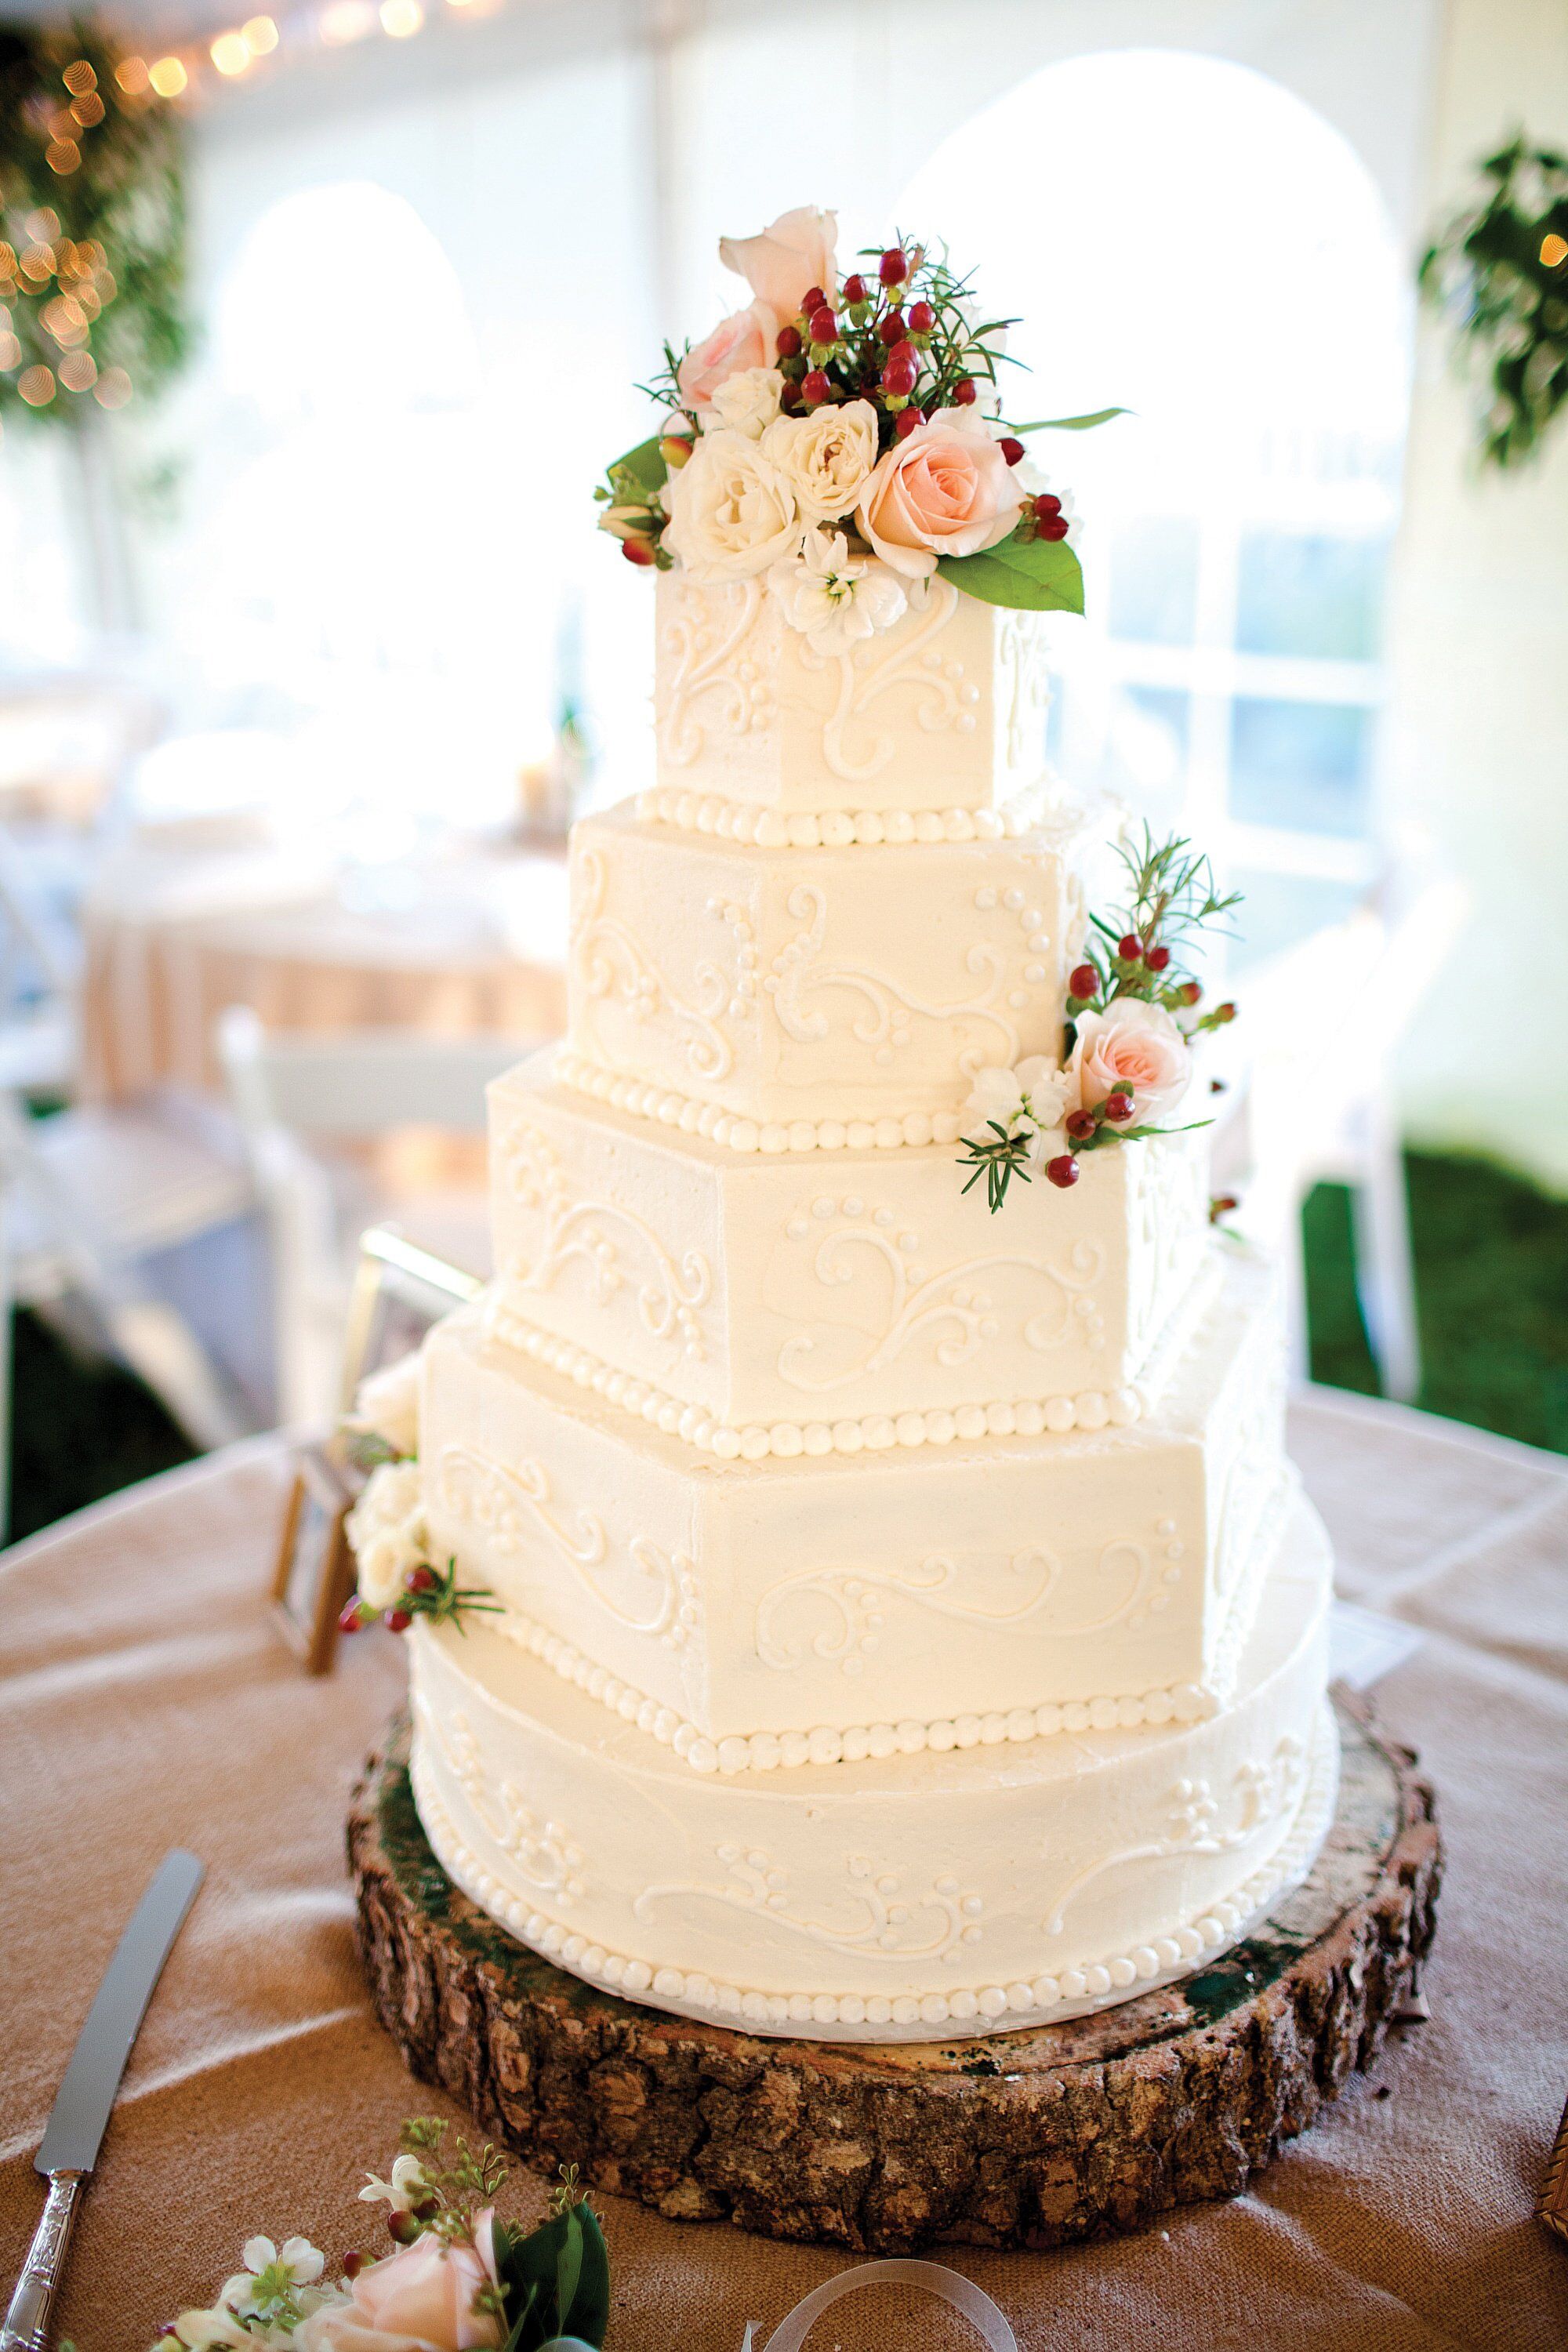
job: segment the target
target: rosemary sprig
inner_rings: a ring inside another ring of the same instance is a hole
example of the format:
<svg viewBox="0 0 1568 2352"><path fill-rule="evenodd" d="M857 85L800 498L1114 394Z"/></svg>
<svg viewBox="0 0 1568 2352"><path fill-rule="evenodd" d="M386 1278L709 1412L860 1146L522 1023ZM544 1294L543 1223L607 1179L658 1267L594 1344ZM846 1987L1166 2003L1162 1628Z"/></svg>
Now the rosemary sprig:
<svg viewBox="0 0 1568 2352"><path fill-rule="evenodd" d="M1026 1165L1033 1133L1011 1132L994 1119L986 1122L996 1140L964 1138L965 1150L958 1164L973 1170L962 1190L965 1194L984 1178L988 1205L992 1214L999 1211L1006 1197L1009 1186L1015 1176L1026 1184L1032 1181Z"/></svg>

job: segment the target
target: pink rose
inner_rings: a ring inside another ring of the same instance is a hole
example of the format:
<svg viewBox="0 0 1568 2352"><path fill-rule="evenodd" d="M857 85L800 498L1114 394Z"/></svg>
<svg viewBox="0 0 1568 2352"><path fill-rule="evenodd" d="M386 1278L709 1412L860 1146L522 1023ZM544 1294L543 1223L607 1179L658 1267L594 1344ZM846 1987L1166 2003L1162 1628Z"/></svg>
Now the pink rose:
<svg viewBox="0 0 1568 2352"><path fill-rule="evenodd" d="M700 415L710 407L715 390L741 371L771 367L776 354L776 324L768 308L758 301L725 318L704 341L693 347L680 362L676 375L683 405Z"/></svg>
<svg viewBox="0 0 1568 2352"><path fill-rule="evenodd" d="M719 250L723 266L744 278L760 303L772 314L775 327L791 322L800 311L805 292L819 287L831 301L837 289L837 215L813 207L798 207L781 215L763 233L746 238L721 238Z"/></svg>
<svg viewBox="0 0 1568 2352"><path fill-rule="evenodd" d="M1078 1016L1076 1043L1067 1068L1077 1108L1093 1109L1121 1087L1133 1091L1131 1120L1114 1124L1153 1124L1179 1108L1192 1076L1192 1055L1188 1043L1170 1013L1157 1003L1128 998L1115 1000L1104 1013L1087 1010Z"/></svg>
<svg viewBox="0 0 1568 2352"><path fill-rule="evenodd" d="M312 2315L297 2332L298 2352L472 2352L472 2347L495 2347L503 2341L498 2315L474 2310L474 2298L484 2286L497 2284L490 2212L488 2209L477 2217L474 2242L452 2246L427 2231L391 2256L363 2270L353 2282L348 2304L328 2306Z"/></svg>
<svg viewBox="0 0 1568 2352"><path fill-rule="evenodd" d="M878 556L907 578L930 577L940 556L962 557L994 546L1011 533L1019 520L1021 495L998 443L969 411L942 410L880 458L857 511L861 530Z"/></svg>

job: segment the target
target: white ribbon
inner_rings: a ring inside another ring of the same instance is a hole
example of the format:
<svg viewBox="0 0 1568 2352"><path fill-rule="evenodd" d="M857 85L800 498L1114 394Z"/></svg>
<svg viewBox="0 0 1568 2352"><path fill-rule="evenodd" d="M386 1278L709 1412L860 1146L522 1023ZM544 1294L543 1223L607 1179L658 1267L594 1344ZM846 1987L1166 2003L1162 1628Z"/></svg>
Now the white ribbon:
<svg viewBox="0 0 1568 2352"><path fill-rule="evenodd" d="M915 2259L892 2259L858 2265L828 2281L803 2298L776 2327L762 2352L798 2352L819 2314L842 2296L871 2284L903 2283L917 2286L938 2296L971 2321L991 2352L1017 2352L1016 2339L1005 2316L992 2298L970 2280L945 2266ZM753 2352L753 2333L758 2323L747 2322L741 2352Z"/></svg>

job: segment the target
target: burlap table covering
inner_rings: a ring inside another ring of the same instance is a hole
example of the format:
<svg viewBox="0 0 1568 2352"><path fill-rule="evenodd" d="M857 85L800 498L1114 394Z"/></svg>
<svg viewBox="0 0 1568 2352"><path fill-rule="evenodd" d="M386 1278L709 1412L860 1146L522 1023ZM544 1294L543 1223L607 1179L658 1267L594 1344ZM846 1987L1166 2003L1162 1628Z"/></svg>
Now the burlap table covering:
<svg viewBox="0 0 1568 2352"><path fill-rule="evenodd" d="M400 1656L382 1633L348 1644L334 1679L311 1685L270 1635L260 1597L286 1475L277 1441L258 1441L172 1475L83 1515L0 1559L0 1865L5 2025L0 2051L0 2262L8 2283L40 2209L30 2159L77 2028L123 1921L159 1855L178 1841L205 1856L210 1874L144 2027L86 2205L60 2318L84 2352L138 2352L172 2312L215 2291L248 2232L304 2231L329 2250L378 2245L374 2217L353 2200L362 2168L384 2162L400 2116L444 2104L408 2078L373 2020L356 1971L340 1835L347 1786L399 1693ZM1341 1549L1343 1591L1422 1627L1425 1645L1377 1691L1385 1726L1417 1745L1438 1788L1450 1862L1428 1991L1433 2011L1244 2197L1227 2205L1184 2210L1138 2239L1043 2255L942 2250L1003 2304L1024 2347L1125 2352L1274 2352L1274 2347L1549 2347L1568 2342L1568 2255L1530 2216L1568 2074L1568 1465L1409 1413L1315 1391L1297 1407L1294 1447ZM800 2295L851 2258L673 2222L601 2199L616 2281L609 2352L737 2352L746 2318L772 2326ZM901 2287L839 2304L811 2338L852 2352L944 2352L974 2340L944 2306ZM542 2210L542 2186L526 2179L508 2192L521 2210Z"/></svg>

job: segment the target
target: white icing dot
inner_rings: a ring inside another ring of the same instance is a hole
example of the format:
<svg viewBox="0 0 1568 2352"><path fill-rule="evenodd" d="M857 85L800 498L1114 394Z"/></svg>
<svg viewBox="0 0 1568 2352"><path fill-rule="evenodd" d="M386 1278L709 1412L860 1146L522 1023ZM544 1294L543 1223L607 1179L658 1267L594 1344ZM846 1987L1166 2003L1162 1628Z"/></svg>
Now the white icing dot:
<svg viewBox="0 0 1568 2352"><path fill-rule="evenodd" d="M1008 2004L1006 1992L999 1986L992 1985L980 1990L977 1998L977 2004L981 2013L988 2017L996 2017L1005 2013Z"/></svg>

